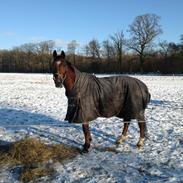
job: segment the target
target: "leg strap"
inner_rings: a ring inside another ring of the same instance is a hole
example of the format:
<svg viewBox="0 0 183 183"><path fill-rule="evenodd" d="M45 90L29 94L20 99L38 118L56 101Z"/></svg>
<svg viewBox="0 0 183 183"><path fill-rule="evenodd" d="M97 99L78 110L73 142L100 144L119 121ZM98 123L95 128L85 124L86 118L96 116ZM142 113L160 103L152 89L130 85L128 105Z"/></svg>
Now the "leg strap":
<svg viewBox="0 0 183 183"><path fill-rule="evenodd" d="M145 142L145 138L140 137L138 143L137 142L137 147L139 147L143 146Z"/></svg>
<svg viewBox="0 0 183 183"><path fill-rule="evenodd" d="M116 141L116 144L121 144L128 138L127 134L126 136L122 135L118 137Z"/></svg>

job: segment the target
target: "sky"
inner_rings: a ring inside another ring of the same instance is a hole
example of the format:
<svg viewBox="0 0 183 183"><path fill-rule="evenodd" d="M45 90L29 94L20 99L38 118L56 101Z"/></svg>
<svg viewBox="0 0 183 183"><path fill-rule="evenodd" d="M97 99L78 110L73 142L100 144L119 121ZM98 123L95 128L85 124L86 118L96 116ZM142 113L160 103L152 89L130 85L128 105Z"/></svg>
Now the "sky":
<svg viewBox="0 0 183 183"><path fill-rule="evenodd" d="M99 40L100 43L116 32L123 30L126 37L128 37L128 29L130 24L132 24L136 16L142 15L148 13L153 13L161 17L160 22L164 33L157 38L157 41L166 40L172 42L179 43L180 35L183 34L183 0L0 0L0 49L11 49L16 46L19 46L25 43L38 42L48 40L56 40L57 46L64 47L72 40L76 40L80 45L80 46L85 44L94 38Z"/></svg>

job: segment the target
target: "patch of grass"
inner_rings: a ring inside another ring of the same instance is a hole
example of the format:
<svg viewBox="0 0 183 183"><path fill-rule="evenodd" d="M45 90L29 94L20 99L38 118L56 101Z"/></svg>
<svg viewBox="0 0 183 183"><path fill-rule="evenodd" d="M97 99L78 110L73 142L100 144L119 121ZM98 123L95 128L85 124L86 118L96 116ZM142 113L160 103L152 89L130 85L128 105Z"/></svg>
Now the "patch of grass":
<svg viewBox="0 0 183 183"><path fill-rule="evenodd" d="M54 170L53 169L43 168L34 168L32 169L28 168L27 170L27 168L23 170L21 174L19 179L21 180L19 181L26 182L35 181L39 178L46 176L51 176L54 172Z"/></svg>
<svg viewBox="0 0 183 183"><path fill-rule="evenodd" d="M43 176L49 176L53 174L54 172L52 168L45 168L41 167L41 164L49 162L50 160L54 162L62 162L69 159L73 158L77 155L79 154L79 150L73 147L62 144L57 144L51 145L46 144L39 140L34 138L30 138L28 139L27 139L12 143L7 151L3 152L4 151L0 152L0 165L3 166L14 167L12 166L20 165L24 168L23 169L20 176L20 180L25 182L33 180L34 181L38 178L42 177Z"/></svg>

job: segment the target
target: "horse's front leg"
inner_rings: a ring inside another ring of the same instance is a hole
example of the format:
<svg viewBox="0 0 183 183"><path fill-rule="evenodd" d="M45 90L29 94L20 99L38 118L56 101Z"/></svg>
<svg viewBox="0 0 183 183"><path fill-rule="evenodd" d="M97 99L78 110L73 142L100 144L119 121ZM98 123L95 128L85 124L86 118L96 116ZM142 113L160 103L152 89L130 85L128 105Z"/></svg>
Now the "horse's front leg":
<svg viewBox="0 0 183 183"><path fill-rule="evenodd" d="M85 139L85 142L83 146L83 153L87 153L89 148L90 148L90 144L92 140L91 134L90 131L89 124L87 123L83 123L85 124L82 124L83 131Z"/></svg>

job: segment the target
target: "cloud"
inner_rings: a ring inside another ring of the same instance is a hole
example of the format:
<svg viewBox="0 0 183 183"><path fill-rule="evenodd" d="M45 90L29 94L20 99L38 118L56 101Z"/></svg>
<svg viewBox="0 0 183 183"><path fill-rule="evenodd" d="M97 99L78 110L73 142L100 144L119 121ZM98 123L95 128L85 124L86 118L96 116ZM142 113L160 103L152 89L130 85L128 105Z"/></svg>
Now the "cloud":
<svg viewBox="0 0 183 183"><path fill-rule="evenodd" d="M27 42L39 42L45 40L45 37L38 35L40 36L32 36L26 35L18 34L14 32L10 32L6 31L8 32L3 32L2 31L1 36L9 38L13 38L23 40Z"/></svg>
<svg viewBox="0 0 183 183"><path fill-rule="evenodd" d="M66 47L69 42L70 41L68 41L61 39L56 39L52 41L55 41L55 46L58 47Z"/></svg>
<svg viewBox="0 0 183 183"><path fill-rule="evenodd" d="M28 37L28 40L35 43L40 42L45 40L45 37L41 36L30 36L32 37Z"/></svg>
<svg viewBox="0 0 183 183"><path fill-rule="evenodd" d="M55 41L55 46L58 47L62 47L66 48L68 44L69 43L74 40L70 40L56 39L52 40ZM81 46L85 44L82 42L80 42L76 40L76 41L78 45L79 46Z"/></svg>
<svg viewBox="0 0 183 183"><path fill-rule="evenodd" d="M12 32L3 32L2 35L6 37L16 37L17 36L16 33Z"/></svg>
<svg viewBox="0 0 183 183"><path fill-rule="evenodd" d="M15 44L16 42L16 45L12 45L12 47L17 46L19 46L26 43L38 43L44 41L53 40L55 43L55 48L61 49L65 49L66 51L68 43L69 43L73 40L66 40L58 38L52 38L54 39L47 38L41 35L24 35L9 31L5 31L7 32L2 32L1 31L0 36L3 36L8 41L14 42L12 43ZM77 44L78 42L78 47L83 46L81 45L85 45L83 43L76 40Z"/></svg>

